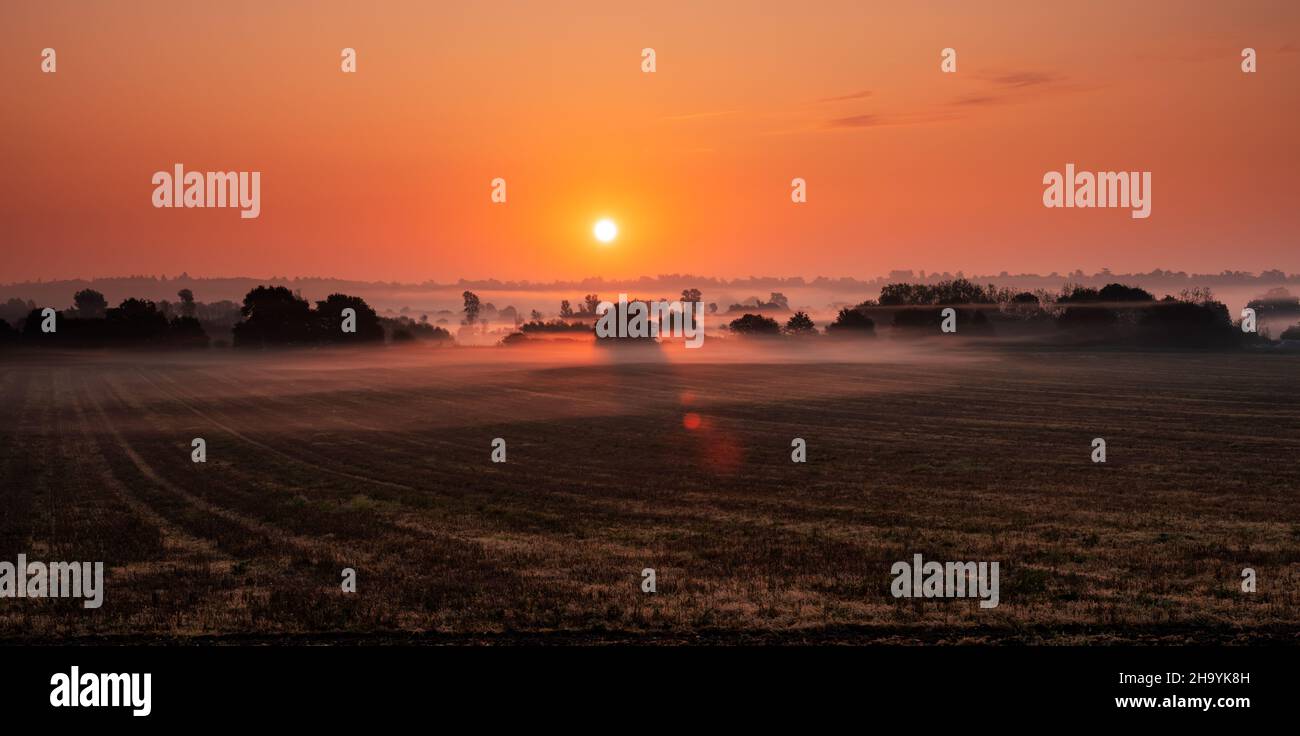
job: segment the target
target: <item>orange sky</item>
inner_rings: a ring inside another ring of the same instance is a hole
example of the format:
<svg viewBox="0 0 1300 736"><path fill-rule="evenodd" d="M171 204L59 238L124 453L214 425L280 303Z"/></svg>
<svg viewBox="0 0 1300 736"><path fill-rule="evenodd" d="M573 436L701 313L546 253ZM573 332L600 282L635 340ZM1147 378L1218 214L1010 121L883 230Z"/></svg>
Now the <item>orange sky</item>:
<svg viewBox="0 0 1300 736"><path fill-rule="evenodd" d="M1292 181L1300 162L1300 2L1005 2L510 2L172 2L7 2L0 10L0 59L5 101L0 111L0 281L139 274L331 276L406 281L489 278L538 280L665 273L872 276L897 268L983 273L1085 269L1300 270L1300 208ZM1045 210L1042 175L1070 162L1091 170L1150 170L1153 178L1153 215L1136 221L1124 210ZM262 217L242 220L234 210L153 209L151 174L179 162L194 170L261 170ZM612 248L596 244L590 228L601 215L616 219L622 232ZM1249 45L1260 53L1257 74L1240 72L1240 50ZM492 205L489 182L498 175L508 181L508 203ZM358 74L340 73L341 48L357 48ZM790 203L790 179L808 180L808 204ZM958 73L940 73L940 49L958 50ZM40 73L40 51L56 48L58 72ZM640 72L642 47L658 52L658 72Z"/></svg>

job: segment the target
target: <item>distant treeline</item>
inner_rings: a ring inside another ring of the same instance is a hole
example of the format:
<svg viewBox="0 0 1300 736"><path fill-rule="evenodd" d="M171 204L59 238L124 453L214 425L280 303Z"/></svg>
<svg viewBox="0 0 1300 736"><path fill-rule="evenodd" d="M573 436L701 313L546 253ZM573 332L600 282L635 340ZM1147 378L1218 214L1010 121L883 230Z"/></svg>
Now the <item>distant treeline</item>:
<svg viewBox="0 0 1300 736"><path fill-rule="evenodd" d="M692 274L672 273L628 279L611 279L592 277L579 280L559 280L544 282L490 279L461 279L453 284L440 285L434 282L424 282L418 286L428 288L440 287L475 289L490 291L565 290L620 292L660 292L690 285L714 292L724 290L790 290L808 287L868 291L888 284L903 282L933 284L957 280L968 280L975 283L1008 282L1022 284L1041 283L1048 286L1065 282L1094 286L1120 281L1158 284L1165 288L1184 288L1201 284L1220 287L1257 285L1261 287L1300 282L1300 273L1288 274L1278 269L1269 269L1258 273L1242 271L1224 270L1218 273L1191 273L1156 268L1149 272L1113 273L1107 268L1091 274L1079 269L1066 273L1053 271L1046 274L1028 272L969 275L962 272L931 272L907 270L895 270L886 275L866 279L850 277L753 276L729 279Z"/></svg>
<svg viewBox="0 0 1300 736"><path fill-rule="evenodd" d="M1216 301L1208 288L1191 289L1157 300L1153 294L1141 288L1114 283L1097 288L1067 284L1059 293L1018 291L991 285L980 286L964 278L932 283L893 283L883 286L879 298L841 309L826 331L829 335L874 336L878 325L888 325L896 335L939 334L945 307L954 309L957 334L981 336L1063 335L1076 339L1194 347L1223 347L1261 340L1261 335L1242 332L1240 320L1234 321L1223 302ZM1300 339L1300 299L1283 289L1275 289L1247 304L1255 312L1257 328L1266 338L1271 328L1280 332L1281 339ZM802 310L783 323L762 314L748 313L728 324L731 331L740 335L818 335L817 326Z"/></svg>
<svg viewBox="0 0 1300 736"><path fill-rule="evenodd" d="M71 347L136 347L188 349L228 346L246 348L361 343L405 342L420 339L440 342L453 340L449 332L441 327L403 317L381 318L362 298L335 293L313 306L305 299L283 286L259 286L247 293L241 305L226 301L211 305L196 302L190 289L179 290L177 303L129 298L110 308L102 294L89 288L76 292L72 308L47 311L34 303L13 299L0 307L0 343ZM344 310L350 308L356 313L350 331L344 331ZM209 329L230 334L230 341L209 339Z"/></svg>
<svg viewBox="0 0 1300 736"><path fill-rule="evenodd" d="M946 308L953 308L957 334L976 336L1064 336L1067 340L1195 347L1228 347L1273 338L1300 340L1300 299L1279 287L1247 303L1254 312L1258 332L1249 334L1207 288L1190 289L1158 299L1145 289L1113 282L1099 288L1068 284L1058 292L1017 290L955 279L932 283L897 282L884 285L878 298L843 307L822 331L806 312L797 311L782 323L763 312L789 311L788 302L780 293L749 306L755 310L728 322L733 334L755 336L874 336L879 328L888 327L895 336L939 334ZM285 286L257 286L240 302L199 303L189 289L179 290L177 302L129 298L110 308L100 292L88 288L75 293L72 306L59 312L13 298L0 306L0 343L79 347L125 346L187 349L230 346L241 348L414 341L454 342L448 330L421 319L379 317L363 298L337 293L313 304ZM543 322L535 312L511 339L535 335L591 332L590 323L560 319ZM482 307L476 295L466 291L464 325L475 325ZM594 312L598 298L590 293L579 311L564 310L576 319ZM699 301L699 290L684 290L683 300ZM345 309L355 310L348 331L344 331ZM229 340L209 338L213 334L229 335Z"/></svg>
<svg viewBox="0 0 1300 736"><path fill-rule="evenodd" d="M1110 283L1136 284L1161 293L1176 293L1192 286L1206 286L1217 289L1257 288L1260 292L1276 285L1296 289L1300 274L1271 269L1257 273L1225 270L1218 273L1194 273L1161 269L1140 273L1113 273L1105 269L1090 274L1078 269L1068 272L975 274L897 270L875 278L758 276L730 279L691 274L673 273L629 279L594 278L540 282L490 279L411 283L360 281L328 278L275 276L267 278L195 278L185 274L171 278L145 275L79 280L31 281L0 284L0 293L19 296L47 305L62 299L63 295L87 288L115 295L154 300L160 305L182 287L228 302L260 285L281 285L301 293L319 294L342 293L360 295L374 305L397 305L414 297L426 302L452 299L464 290L519 293L538 292L605 293L672 293L686 287L700 288L711 294L786 292L808 288L844 294L874 294L889 283L934 284L958 279L1031 289L1056 289L1063 282L1098 288ZM485 303L482 316L493 318L492 305ZM498 321L512 323L515 317L503 314ZM5 317L12 325L24 315ZM573 302L574 313L580 312L581 303ZM728 303L719 304L720 311L728 311Z"/></svg>

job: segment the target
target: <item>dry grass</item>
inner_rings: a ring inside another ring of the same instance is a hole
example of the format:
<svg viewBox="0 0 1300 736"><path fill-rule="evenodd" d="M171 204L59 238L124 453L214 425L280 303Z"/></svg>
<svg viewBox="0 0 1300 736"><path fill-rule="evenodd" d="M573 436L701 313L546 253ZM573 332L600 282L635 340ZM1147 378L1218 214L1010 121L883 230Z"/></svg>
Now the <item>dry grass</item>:
<svg viewBox="0 0 1300 736"><path fill-rule="evenodd" d="M1298 640L1300 628L1300 358L1258 354L1024 352L967 354L960 360L902 353L867 363L829 354L798 363L590 360L589 350L575 347L572 361L504 349L182 356L20 355L1 358L0 559L104 560L109 569L104 608L86 612L77 601L0 600L0 638L258 636L331 637L338 631L400 640L410 632L435 632L434 640L564 640L875 641ZM968 601L900 601L889 596L889 566L918 552L933 560L1000 560L1002 604L989 612ZM1091 464L1089 442L1098 435L1108 439L1108 464ZM358 569L359 594L338 591L343 567ZM489 442L507 438L509 463L489 463ZM790 439L808 440L809 463L790 463ZM1244 566L1259 571L1259 592L1238 592ZM639 592L643 567L658 569L658 594ZM208 463L189 462L192 437L208 440ZM687 411L702 417L699 429L683 428Z"/></svg>

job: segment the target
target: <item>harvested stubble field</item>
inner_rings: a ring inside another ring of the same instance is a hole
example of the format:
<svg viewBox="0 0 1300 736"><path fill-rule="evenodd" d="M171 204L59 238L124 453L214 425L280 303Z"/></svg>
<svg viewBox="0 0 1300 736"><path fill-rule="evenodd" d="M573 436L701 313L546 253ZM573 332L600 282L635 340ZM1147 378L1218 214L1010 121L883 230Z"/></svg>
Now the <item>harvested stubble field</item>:
<svg viewBox="0 0 1300 736"><path fill-rule="evenodd" d="M12 641L256 641L569 642L1300 641L1300 356L1253 353L1166 353L906 348L884 347L680 349L623 352L587 346L176 354L19 352L0 357L0 560L103 560L107 570L103 608L85 611L80 600L0 599L0 638ZM929 560L1000 561L1001 605L985 611L973 600L900 600L890 596L890 566L919 552ZM1107 463L1089 461L1094 436L1108 440ZM793 437L808 441L808 463L790 462ZM489 462L494 437L507 440L508 463ZM340 591L341 570L357 570L358 593ZM1258 593L1240 592L1245 567L1258 571ZM641 592L641 570L656 569L658 593ZM195 436L207 440L207 463L190 461Z"/></svg>

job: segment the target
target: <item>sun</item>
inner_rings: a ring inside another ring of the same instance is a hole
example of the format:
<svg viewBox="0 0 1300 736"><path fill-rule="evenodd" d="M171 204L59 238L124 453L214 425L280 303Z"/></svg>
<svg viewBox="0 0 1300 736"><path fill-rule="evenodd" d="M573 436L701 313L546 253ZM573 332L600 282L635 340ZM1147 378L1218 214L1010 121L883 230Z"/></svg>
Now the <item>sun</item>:
<svg viewBox="0 0 1300 736"><path fill-rule="evenodd" d="M610 243L617 237L618 231L618 227L612 219L604 218L595 223L593 230L596 239L603 243Z"/></svg>

